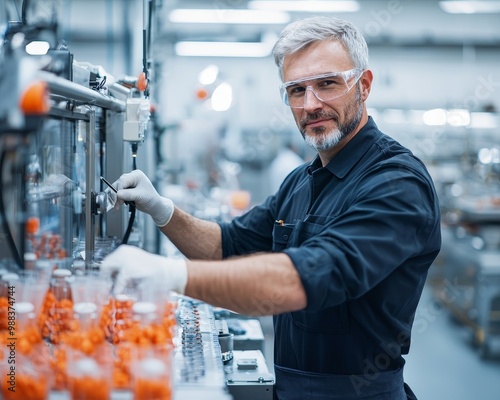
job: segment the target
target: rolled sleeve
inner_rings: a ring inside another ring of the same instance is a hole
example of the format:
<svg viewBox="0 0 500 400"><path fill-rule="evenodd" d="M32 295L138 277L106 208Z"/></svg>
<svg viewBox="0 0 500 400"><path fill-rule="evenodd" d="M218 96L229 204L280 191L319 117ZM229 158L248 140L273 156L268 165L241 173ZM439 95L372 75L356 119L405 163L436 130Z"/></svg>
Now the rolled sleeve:
<svg viewBox="0 0 500 400"><path fill-rule="evenodd" d="M275 203L274 196L269 196L263 204L254 207L243 215L234 219L229 223L219 223L221 228L222 242L223 258L237 255L241 255L264 251L271 251L272 247L272 232L274 221L274 213Z"/></svg>

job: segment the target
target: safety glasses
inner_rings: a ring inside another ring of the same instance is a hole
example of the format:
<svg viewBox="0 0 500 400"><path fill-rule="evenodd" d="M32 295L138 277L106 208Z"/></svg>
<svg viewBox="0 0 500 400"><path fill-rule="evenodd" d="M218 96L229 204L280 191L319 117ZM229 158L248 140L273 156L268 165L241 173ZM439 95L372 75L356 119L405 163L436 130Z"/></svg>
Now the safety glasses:
<svg viewBox="0 0 500 400"><path fill-rule="evenodd" d="M319 100L324 102L332 100L346 94L357 82L365 70L356 68L350 70L339 72L335 72L308 77L303 78L296 80L283 83L280 87L280 93L282 101L287 105L293 108L304 108L305 99L307 90L311 90Z"/></svg>

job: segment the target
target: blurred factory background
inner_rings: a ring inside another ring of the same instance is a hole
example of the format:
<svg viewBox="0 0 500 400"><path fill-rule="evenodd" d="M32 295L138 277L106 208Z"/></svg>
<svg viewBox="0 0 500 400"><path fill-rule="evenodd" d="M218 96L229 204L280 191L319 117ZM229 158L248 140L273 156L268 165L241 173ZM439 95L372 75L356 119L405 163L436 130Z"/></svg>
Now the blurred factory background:
<svg viewBox="0 0 500 400"><path fill-rule="evenodd" d="M137 153L137 167L144 170L159 189L171 196L178 205L198 216L214 220L228 219L263 200L276 188L275 178L284 172L275 167L284 150L307 161L315 154L303 144L289 109L281 103L278 89L280 82L270 51L282 27L295 19L325 13L352 21L361 31L368 42L374 81L367 105L380 129L411 149L426 163L438 189L442 210L443 248L431 271L415 321L412 345L405 374L407 381L420 399L495 400L500 394L500 1L374 0L340 1L154 0L32 0L30 7L33 25L58 20L56 38L41 28L29 34L51 45L48 55L20 55L14 51L0 50L0 122L0 150L9 148L14 131L30 131L37 137L26 145L25 163L30 179L45 181L50 174L64 174L87 183L73 192L101 193L98 170L112 181L131 168L130 143ZM76 83L83 70L83 85L98 91L109 85L105 95L111 97L111 103L84 93L71 100L79 90L48 79L53 102L66 101L61 112L51 111L41 133L15 116L17 88L8 78L21 82L40 70ZM59 212L58 226L72 229L59 229L68 254L89 256L113 247L105 238L122 236L129 216L113 211L104 216L88 211L86 222ZM146 63L152 112L144 137L123 141L113 135L113 127L136 90ZM171 255L177 251L160 235L148 219L138 216L130 240L149 250ZM17 204L25 194L12 174L2 170L2 195L8 215L26 215L30 210ZM106 139L97 139L94 156L100 159L91 169L82 143L91 139L75 120L88 124L105 122ZM0 0L0 31L6 32L8 20L22 19L23 1ZM266 363L272 371L272 328L268 319L261 318ZM13 258L4 231L0 241L0 261L7 265ZM71 109L83 116L68 115L68 104L98 108L91 118L85 110ZM62 140L58 133L67 129L76 135L75 142ZM73 157L64 156L66 148L74 148ZM39 64L23 62L26 57L34 57ZM5 39L16 40L13 27ZM53 59L46 62L42 58L52 54ZM143 42L149 45L145 58ZM11 216L11 226L20 221ZM15 164L14 155L5 162ZM74 59L67 61L68 50Z"/></svg>
<svg viewBox="0 0 500 400"><path fill-rule="evenodd" d="M253 202L261 201L270 191L262 173L281 146L276 140L285 138L298 146L303 156L307 157L289 110L280 101L278 94L279 79L270 51L282 27L291 20L316 14L327 7L333 7L330 13L348 19L361 29L369 44L371 64L375 77L368 105L379 125L427 161L461 158L469 150L473 152L489 142L498 127L495 111L499 109L498 80L495 75L499 60L498 4L493 1L475 2L491 12L471 13L468 5L460 4L431 1L371 1L316 3L283 2L228 0L214 1L160 1L153 58L158 65L154 82L162 123L169 128L162 150L170 161L169 168L179 168L184 179L205 180L208 166L198 165L214 147L227 159L245 165L242 183L251 190ZM102 65L115 76L132 73L141 69L140 1L113 1L64 1L62 29L77 58ZM92 23L81 16L91 14Z"/></svg>

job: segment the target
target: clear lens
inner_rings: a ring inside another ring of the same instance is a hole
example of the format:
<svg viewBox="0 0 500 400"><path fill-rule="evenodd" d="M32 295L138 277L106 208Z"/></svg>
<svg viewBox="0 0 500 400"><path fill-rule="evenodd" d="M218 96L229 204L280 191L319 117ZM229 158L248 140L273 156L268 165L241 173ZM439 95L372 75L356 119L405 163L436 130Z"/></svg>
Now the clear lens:
<svg viewBox="0 0 500 400"><path fill-rule="evenodd" d="M283 83L280 88L280 92L282 100L285 104L293 108L304 108L305 93L310 89L318 99L322 101L329 101L339 97L347 93L355 84L359 79L364 71L361 69L352 69L347 71L331 73L308 77L293 81Z"/></svg>

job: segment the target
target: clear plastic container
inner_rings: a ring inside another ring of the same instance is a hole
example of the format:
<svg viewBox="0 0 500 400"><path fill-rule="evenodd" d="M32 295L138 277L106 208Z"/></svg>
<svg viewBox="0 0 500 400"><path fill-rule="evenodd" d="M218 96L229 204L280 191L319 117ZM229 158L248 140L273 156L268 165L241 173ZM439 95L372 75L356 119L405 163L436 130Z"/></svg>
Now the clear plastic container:
<svg viewBox="0 0 500 400"><path fill-rule="evenodd" d="M57 269L52 272L52 276L48 290L43 303L39 318L39 324L43 337L53 344L59 344L61 339L62 334L73 329L72 324L74 320L73 309L73 302L71 288L69 280L72 275L71 271L66 269Z"/></svg>
<svg viewBox="0 0 500 400"><path fill-rule="evenodd" d="M173 368L172 361L173 347L160 322L161 318L157 315L157 308L155 304L150 302L136 302L133 308L136 324L132 329L130 339L135 345L133 356L133 383L132 388L135 400L149 400L153 399L162 400L171 400L173 391Z"/></svg>
<svg viewBox="0 0 500 400"><path fill-rule="evenodd" d="M2 399L10 400L19 399L42 400L48 399L51 383L50 354L42 339L34 318L34 304L27 302L18 302L15 307L16 309L16 324L15 329L16 341L10 341L4 350L4 356L6 360L10 357L15 360L15 364L10 363L2 363L0 369L2 375L8 379L2 379L1 388ZM15 369L10 368L13 364ZM11 390L13 386L15 391Z"/></svg>
<svg viewBox="0 0 500 400"><path fill-rule="evenodd" d="M67 346L68 368L68 383L71 400L109 400L111 392L111 376L113 364L112 354L110 345L105 340L104 334L98 323L97 312L98 308L96 304L91 302L81 302L74 305L75 318L78 325L78 329L68 334L65 342Z"/></svg>
<svg viewBox="0 0 500 400"><path fill-rule="evenodd" d="M105 332L109 332L109 341L115 345L115 361L113 373L113 388L119 390L131 390L131 361L133 344L126 340L126 334L132 327L134 323L134 315L133 310L134 300L126 295L120 294L110 301L109 308L104 308L101 317L101 326L104 326Z"/></svg>

